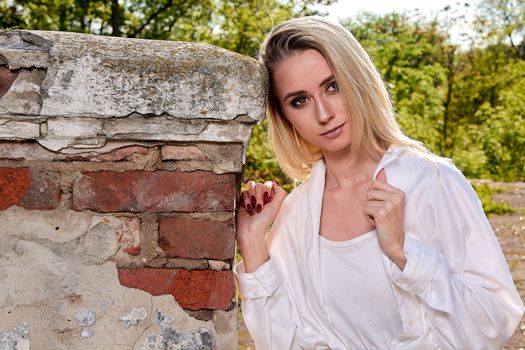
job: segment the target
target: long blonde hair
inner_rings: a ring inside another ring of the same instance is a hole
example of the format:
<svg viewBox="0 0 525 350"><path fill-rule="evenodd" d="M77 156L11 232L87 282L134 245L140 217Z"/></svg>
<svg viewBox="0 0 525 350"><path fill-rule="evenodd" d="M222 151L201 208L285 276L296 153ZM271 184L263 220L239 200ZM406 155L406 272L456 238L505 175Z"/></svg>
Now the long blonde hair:
<svg viewBox="0 0 525 350"><path fill-rule="evenodd" d="M351 128L351 152L359 152L363 150L373 157L383 152L392 144L403 145L419 152L426 152L425 148L418 142L409 138L402 133L396 121L391 100L382 78L364 49L349 31L340 25L332 23L320 17L312 16L290 20L276 26L267 36L260 49L259 60L267 67L270 77L270 85L267 108L267 114L269 118L269 136L280 166L288 176L302 181L308 178L314 162L323 157L320 149L300 136L282 113L278 99L274 94L273 79L272 75L277 65L290 56L306 49L315 49L325 58L333 73L345 102Z"/></svg>

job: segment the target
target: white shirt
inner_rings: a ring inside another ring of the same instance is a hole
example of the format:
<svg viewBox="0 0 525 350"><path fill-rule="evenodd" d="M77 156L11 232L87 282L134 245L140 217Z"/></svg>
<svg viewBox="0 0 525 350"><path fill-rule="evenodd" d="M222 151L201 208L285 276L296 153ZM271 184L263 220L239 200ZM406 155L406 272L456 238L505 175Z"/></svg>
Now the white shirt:
<svg viewBox="0 0 525 350"><path fill-rule="evenodd" d="M501 349L513 333L522 317L524 308L497 240L485 216L479 199L464 176L447 160L432 155L418 155L400 146L390 146L374 173L374 179L383 168L389 183L405 192L404 226L405 230L404 252L407 260L403 272L386 256L382 254L384 268L391 281L399 309L403 331L391 341L390 349L463 349L468 350ZM315 349L351 349L344 336L330 322L325 311L327 307L323 302L318 238L326 169L324 161L320 160L313 166L310 178L286 197L268 235L270 259L253 273L245 273L242 263L234 267L242 298L242 308L244 320L258 350Z"/></svg>
<svg viewBox="0 0 525 350"><path fill-rule="evenodd" d="M391 282L385 270L375 229L364 234L347 241L332 241L320 236L320 267L322 296L328 318L333 326L345 339L347 344L353 349L388 349L394 337L402 333L402 325L397 303Z"/></svg>

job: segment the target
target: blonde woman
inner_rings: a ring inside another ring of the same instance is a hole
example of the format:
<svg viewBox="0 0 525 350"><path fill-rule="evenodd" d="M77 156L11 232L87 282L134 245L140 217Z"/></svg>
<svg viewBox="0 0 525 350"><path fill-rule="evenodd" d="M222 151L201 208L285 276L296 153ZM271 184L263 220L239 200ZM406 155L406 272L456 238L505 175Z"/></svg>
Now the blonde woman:
<svg viewBox="0 0 525 350"><path fill-rule="evenodd" d="M513 333L523 314L523 304L513 283L506 261L474 191L461 173L448 161L430 153L419 143L403 135L396 123L391 102L381 77L364 50L347 29L317 17L306 17L279 24L268 36L260 50L260 59L271 75L268 108L271 140L280 165L288 175L304 182L288 195L276 182L259 183L249 182L242 194L237 224L237 241L243 260L235 269L242 297L242 310L246 325L258 349L500 349Z"/></svg>

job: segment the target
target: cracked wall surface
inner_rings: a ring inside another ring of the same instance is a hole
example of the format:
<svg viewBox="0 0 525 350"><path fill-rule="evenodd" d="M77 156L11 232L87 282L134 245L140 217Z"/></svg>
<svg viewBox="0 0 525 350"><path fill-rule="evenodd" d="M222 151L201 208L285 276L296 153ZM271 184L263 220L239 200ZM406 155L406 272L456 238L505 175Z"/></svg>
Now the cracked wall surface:
<svg viewBox="0 0 525 350"><path fill-rule="evenodd" d="M236 198L240 187L246 151L252 127L263 118L267 83L266 71L252 59L205 44L115 38L71 33L11 30L0 32L0 349L237 349L236 308L232 270L234 251Z"/></svg>

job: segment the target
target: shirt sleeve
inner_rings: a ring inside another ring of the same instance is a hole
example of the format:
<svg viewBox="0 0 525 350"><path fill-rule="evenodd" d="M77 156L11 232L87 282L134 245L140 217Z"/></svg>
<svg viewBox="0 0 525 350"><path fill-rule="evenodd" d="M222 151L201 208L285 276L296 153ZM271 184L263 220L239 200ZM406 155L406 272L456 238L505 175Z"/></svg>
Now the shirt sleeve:
<svg viewBox="0 0 525 350"><path fill-rule="evenodd" d="M242 303L241 307L244 321L249 332L256 346L256 350L271 350L290 349L295 348L294 343L296 324L293 320L290 303L287 292L280 273L271 258L252 273L246 273L244 269L244 265L242 261L234 267L234 273L237 279L242 299Z"/></svg>
<svg viewBox="0 0 525 350"><path fill-rule="evenodd" d="M514 284L507 264L497 240L485 215L478 197L468 182L459 171L447 169L440 172L438 178L422 186L420 192L410 204L409 213L416 216L410 228L406 233L404 250L407 260L406 266L402 272L393 262L388 271L394 284L418 298L424 313L424 321L430 329L432 336L439 347L443 349L501 349L512 335L523 315L523 304Z"/></svg>

